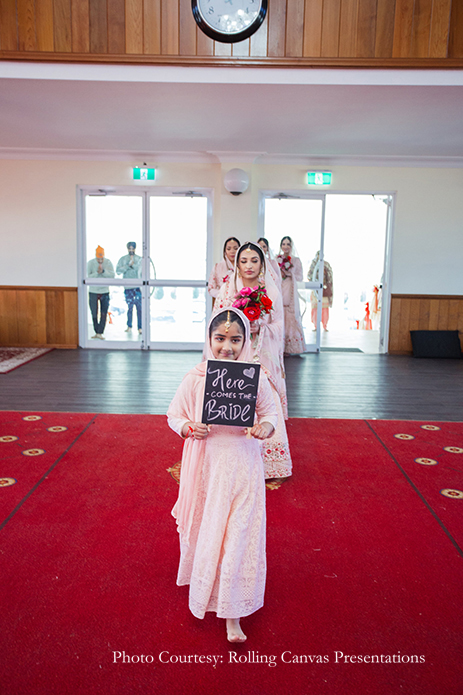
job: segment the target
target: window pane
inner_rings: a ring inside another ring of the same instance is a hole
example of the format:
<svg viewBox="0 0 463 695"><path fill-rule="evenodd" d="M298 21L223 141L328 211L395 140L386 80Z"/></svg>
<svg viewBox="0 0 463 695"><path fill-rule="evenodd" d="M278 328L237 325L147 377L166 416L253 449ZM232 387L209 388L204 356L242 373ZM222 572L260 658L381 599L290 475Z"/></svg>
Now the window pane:
<svg viewBox="0 0 463 695"><path fill-rule="evenodd" d="M89 285L87 297L87 324L88 338L96 343L100 340L127 341L136 341L141 342L142 336L137 328L141 328L142 306L141 292L139 288L125 288L121 286L95 287ZM128 330L128 311L132 313L131 320L132 328ZM96 338L95 335L102 335L104 338Z"/></svg>
<svg viewBox="0 0 463 695"><path fill-rule="evenodd" d="M135 255L142 257L142 198L133 196L90 196L86 195L86 236L87 240L86 257L87 262L95 258L95 253L98 246L104 248L104 257L110 261L116 273L119 260L128 254L127 243L131 241L136 243ZM122 271L114 276L120 278L125 277ZM137 268L141 273L141 265L138 261Z"/></svg>
<svg viewBox="0 0 463 695"><path fill-rule="evenodd" d="M151 277L156 279L197 280L206 280L207 232L207 198L187 198L174 196L166 197L152 196L150 200L150 247L151 259L154 266L151 270Z"/></svg>
<svg viewBox="0 0 463 695"><path fill-rule="evenodd" d="M204 343L206 319L206 289L191 287L154 287L152 291L150 303L151 321L151 342L175 342Z"/></svg>

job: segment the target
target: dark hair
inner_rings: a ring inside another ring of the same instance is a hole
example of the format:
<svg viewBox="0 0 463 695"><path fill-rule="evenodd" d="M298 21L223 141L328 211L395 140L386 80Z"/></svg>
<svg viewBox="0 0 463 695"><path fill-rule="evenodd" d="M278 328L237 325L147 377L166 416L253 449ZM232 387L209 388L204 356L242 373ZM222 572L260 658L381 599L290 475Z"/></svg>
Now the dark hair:
<svg viewBox="0 0 463 695"><path fill-rule="evenodd" d="M229 242L231 241L235 241L238 245L239 248L241 244L239 240L235 237L230 237L228 238L227 238L224 244L223 251L223 257L225 258L226 247Z"/></svg>
<svg viewBox="0 0 463 695"><path fill-rule="evenodd" d="M293 242L290 236L285 236L281 239L280 244L280 249L284 240L287 239L290 243L292 248L293 244Z"/></svg>
<svg viewBox="0 0 463 695"><path fill-rule="evenodd" d="M269 245L269 243L267 239L263 237L260 237L257 241L258 245L260 241L264 242L268 249L270 248Z"/></svg>
<svg viewBox="0 0 463 695"><path fill-rule="evenodd" d="M210 325L209 330L209 338L211 338L214 330L219 326L227 321L229 316L230 323L237 323L241 330L244 337L246 334L245 327L241 318L234 310L228 309L230 310L225 310L215 316Z"/></svg>

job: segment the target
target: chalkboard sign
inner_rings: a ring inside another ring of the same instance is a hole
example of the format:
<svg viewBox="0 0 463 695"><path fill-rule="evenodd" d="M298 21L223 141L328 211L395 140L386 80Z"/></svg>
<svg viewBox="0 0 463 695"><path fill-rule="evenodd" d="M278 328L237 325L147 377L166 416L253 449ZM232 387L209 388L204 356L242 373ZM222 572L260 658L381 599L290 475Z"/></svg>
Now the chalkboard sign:
<svg viewBox="0 0 463 695"><path fill-rule="evenodd" d="M202 419L202 423L249 427L254 426L254 420L260 371L260 365L256 363L249 363L237 361L219 360L208 360L207 364Z"/></svg>

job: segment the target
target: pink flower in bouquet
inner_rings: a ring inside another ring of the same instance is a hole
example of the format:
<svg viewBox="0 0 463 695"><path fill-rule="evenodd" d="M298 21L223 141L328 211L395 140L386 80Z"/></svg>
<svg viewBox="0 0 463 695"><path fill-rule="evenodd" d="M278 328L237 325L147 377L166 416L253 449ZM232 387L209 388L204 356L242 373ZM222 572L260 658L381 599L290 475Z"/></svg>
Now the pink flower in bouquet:
<svg viewBox="0 0 463 695"><path fill-rule="evenodd" d="M246 297L251 295L254 289L255 288L243 287L240 291L241 296L245 296Z"/></svg>

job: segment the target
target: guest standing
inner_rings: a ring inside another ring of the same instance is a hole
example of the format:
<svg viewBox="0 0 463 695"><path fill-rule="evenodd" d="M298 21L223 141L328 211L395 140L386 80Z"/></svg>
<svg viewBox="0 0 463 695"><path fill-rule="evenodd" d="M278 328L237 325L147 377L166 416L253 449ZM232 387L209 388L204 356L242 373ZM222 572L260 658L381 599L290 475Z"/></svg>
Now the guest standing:
<svg viewBox="0 0 463 695"><path fill-rule="evenodd" d="M107 315L109 304L109 287L105 286L89 285L89 302L95 333L91 339L105 339L103 334L105 329ZM91 259L87 264L87 277L92 278L100 278L102 279L115 277L114 269L111 261L104 256L104 249L99 245L96 250L95 258Z"/></svg>
<svg viewBox="0 0 463 695"><path fill-rule="evenodd" d="M220 289L224 283L233 272L236 254L240 246L240 243L238 239L234 237L230 237L224 242L223 253L223 260L222 260L215 264L208 281L208 292L214 299L218 296Z"/></svg>
<svg viewBox="0 0 463 695"><path fill-rule="evenodd" d="M324 260L323 283L322 310L322 315L321 319L324 330L328 331L327 325L329 320L329 310L332 306L333 302L333 272L330 264ZM320 276L320 251L318 251L312 262L308 272L308 280L312 282L318 281ZM317 323L318 297L317 292L311 292L311 319L316 329Z"/></svg>
<svg viewBox="0 0 463 695"><path fill-rule="evenodd" d="M303 280L302 264L300 260L293 252L293 243L291 237L286 236L282 238L280 245L280 252L277 257L282 279L281 287L284 310L284 325L285 329L284 342L284 353L287 355L294 355L306 352L306 348L300 310L297 282Z"/></svg>
<svg viewBox="0 0 463 695"><path fill-rule="evenodd" d="M281 276L280 269L278 263L273 254L270 248L268 240L264 237L260 237L257 242L263 251L265 256L267 269L270 273L275 283L280 290L281 288Z"/></svg>
<svg viewBox="0 0 463 695"><path fill-rule="evenodd" d="M125 278L141 278L142 257L135 253L136 245L135 241L128 241L127 246L128 254L119 259L116 269L116 274L121 275ZM124 293L127 306L127 327L124 331L129 332L132 330L133 316L133 308L136 307L137 318L138 334L142 334L142 297L140 287L131 287L129 288L124 288Z"/></svg>

